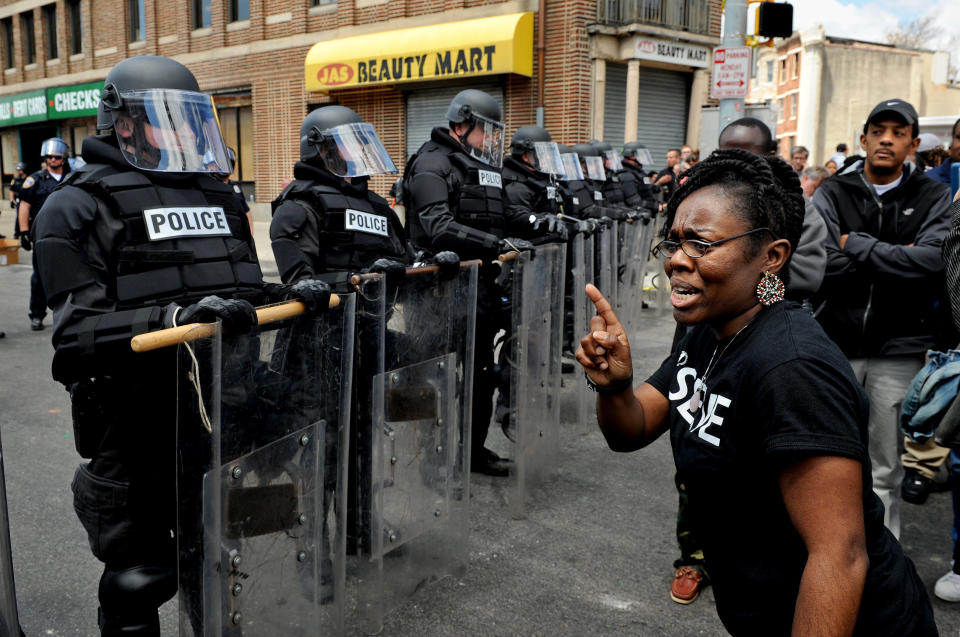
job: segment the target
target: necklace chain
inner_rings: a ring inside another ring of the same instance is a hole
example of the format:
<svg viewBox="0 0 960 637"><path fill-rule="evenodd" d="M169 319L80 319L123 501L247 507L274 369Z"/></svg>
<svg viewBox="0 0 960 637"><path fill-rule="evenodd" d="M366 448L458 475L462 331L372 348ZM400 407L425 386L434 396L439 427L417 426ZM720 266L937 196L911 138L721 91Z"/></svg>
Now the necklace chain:
<svg viewBox="0 0 960 637"><path fill-rule="evenodd" d="M742 327L734 335L722 350L719 356L717 355L720 345L717 345L708 363L706 370L701 378L701 382L705 384L709 374L713 369L715 356L717 364L727 350L733 343L738 336L752 323L755 318L754 316Z"/></svg>

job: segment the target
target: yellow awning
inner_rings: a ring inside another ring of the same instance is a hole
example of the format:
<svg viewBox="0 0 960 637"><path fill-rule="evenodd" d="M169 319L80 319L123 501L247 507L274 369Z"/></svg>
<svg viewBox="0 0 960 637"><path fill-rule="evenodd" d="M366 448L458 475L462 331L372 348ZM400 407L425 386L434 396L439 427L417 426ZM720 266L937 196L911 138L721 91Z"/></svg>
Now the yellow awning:
<svg viewBox="0 0 960 637"><path fill-rule="evenodd" d="M375 33L319 42L307 53L305 64L305 82L307 91L318 92L355 87L511 73L532 76L533 40L533 13L527 12Z"/></svg>

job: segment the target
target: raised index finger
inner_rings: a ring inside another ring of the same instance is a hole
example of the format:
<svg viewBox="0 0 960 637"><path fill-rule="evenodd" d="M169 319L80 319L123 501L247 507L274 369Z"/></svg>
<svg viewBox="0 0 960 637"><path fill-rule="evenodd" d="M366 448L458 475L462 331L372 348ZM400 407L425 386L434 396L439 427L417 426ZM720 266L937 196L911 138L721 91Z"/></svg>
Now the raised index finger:
<svg viewBox="0 0 960 637"><path fill-rule="evenodd" d="M585 290L587 295L594 304L598 314L604 321L607 327L607 331L611 331L614 326L619 326L619 321L610 304L600 291L592 284L587 284Z"/></svg>

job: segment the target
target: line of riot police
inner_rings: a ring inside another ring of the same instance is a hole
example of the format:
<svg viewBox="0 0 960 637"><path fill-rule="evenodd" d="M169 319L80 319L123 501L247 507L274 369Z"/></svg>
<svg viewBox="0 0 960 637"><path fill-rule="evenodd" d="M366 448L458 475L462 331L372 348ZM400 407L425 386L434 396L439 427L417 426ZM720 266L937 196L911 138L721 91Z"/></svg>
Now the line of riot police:
<svg viewBox="0 0 960 637"><path fill-rule="evenodd" d="M594 279L613 293L620 280L635 315L658 201L640 167L646 149L629 143L620 154L602 141L560 148L543 128L526 125L515 132L506 159L501 106L483 91L465 90L452 99L445 122L407 163L401 187L407 226L368 184L369 176L397 172L372 126L346 106L321 106L303 120L294 179L274 202L269 236L283 284L263 282L249 223L232 189L216 177L230 170L213 103L187 68L169 59L145 55L120 62L107 75L98 113L98 134L83 141L84 166L63 179L37 216L33 231L38 273L54 316L53 376L71 392L76 446L83 459L73 481L74 505L95 556L105 564L98 592L101 635L160 635L157 608L178 593L181 634L254 634L268 624L284 634L310 634L319 625L342 632L351 606L361 626L375 633L385 612L430 579L458 572L467 564L470 472L516 478L519 515L530 479L557 450L561 352L587 324L583 284ZM218 320L216 331L196 333L181 347L134 354L129 339L153 330ZM498 420L516 446L514 463L486 447L494 394L499 387ZM288 300L301 302L306 314L265 326L253 307ZM150 219L191 217L219 219L217 224L170 224L160 233Z"/></svg>

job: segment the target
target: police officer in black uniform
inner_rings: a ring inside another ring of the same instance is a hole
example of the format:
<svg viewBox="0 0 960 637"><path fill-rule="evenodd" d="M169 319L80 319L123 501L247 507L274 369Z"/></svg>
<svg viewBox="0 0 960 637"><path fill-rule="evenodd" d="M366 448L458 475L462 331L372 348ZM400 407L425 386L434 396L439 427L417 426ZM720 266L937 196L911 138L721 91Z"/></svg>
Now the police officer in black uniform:
<svg viewBox="0 0 960 637"><path fill-rule="evenodd" d="M521 126L515 133L511 142L511 154L504 159L502 173L504 184L506 227L508 233L536 241L566 241L571 234L569 224L560 217L563 212L563 199L556 180L564 172L558 150L548 131L538 125Z"/></svg>
<svg viewBox="0 0 960 637"><path fill-rule="evenodd" d="M48 197L59 185L64 176L71 171L66 159L68 154L67 142L59 138L49 138L41 144L41 159L46 162L46 167L30 175L20 187L20 200L18 215L21 247L28 251L32 249L31 230L35 219ZM29 310L31 329L35 331L43 329L43 320L46 315L47 301L38 273L35 254L33 260L34 269L31 278L31 290Z"/></svg>
<svg viewBox="0 0 960 637"><path fill-rule="evenodd" d="M571 150L578 156L583 177L583 181L569 182L574 194L581 201L585 200L592 202L592 206L589 210L590 216L607 223L611 220L622 220L627 218L627 212L625 208L613 206L607 199L603 189L607 178L601 151L592 143L575 144Z"/></svg>
<svg viewBox="0 0 960 637"><path fill-rule="evenodd" d="M450 103L447 113L449 128L439 127L433 129L430 138L408 162L404 177L404 186L409 236L416 245L435 251L452 250L465 260L478 258L489 261L504 251L532 249L532 244L521 238L506 238L501 171L504 133L501 107L493 97L479 90L468 89L457 94ZM493 357L493 340L501 324L501 292L496 282L497 268L485 265L481 269L478 288L472 429L471 470L497 476L507 476L510 468L505 461L484 446L493 409L492 398L496 383Z"/></svg>
<svg viewBox="0 0 960 637"><path fill-rule="evenodd" d="M594 140L589 143L597 150L602 161L605 173L605 179L602 184L601 189L607 206L628 210L632 207L626 203L626 197L621 185L619 174L621 167L619 155L609 142Z"/></svg>
<svg viewBox="0 0 960 637"><path fill-rule="evenodd" d="M621 161L622 169L617 173L625 196L625 203L634 209L644 209L654 215L658 209L658 202L651 183L643 169L643 160L650 155L644 145L635 141L624 144L621 153Z"/></svg>
<svg viewBox="0 0 960 637"><path fill-rule="evenodd" d="M231 188L237 200L238 205L243 211L246 217L252 233L254 228L253 223L253 217L245 196L239 183L230 178L233 173L236 169L236 156L235 152L231 147L226 147L230 171L230 173L217 173L218 178Z"/></svg>
<svg viewBox="0 0 960 637"><path fill-rule="evenodd" d="M20 193L22 185L27 177L25 171L27 167L25 163L20 162L16 164L15 172L10 184L10 206L13 210L14 224L14 238L19 240L19 225L18 212L20 200ZM0 234L0 238L6 238L5 235Z"/></svg>
<svg viewBox="0 0 960 637"><path fill-rule="evenodd" d="M54 313L53 376L72 393L75 444L81 456L91 460L78 468L73 481L74 505L95 556L105 564L99 587L98 621L102 636L160 636L157 608L176 592L176 395L176 351L174 347L140 355L132 353L128 340L135 334L176 324L222 319L225 331L244 331L257 321L252 303L299 297L314 312L327 308L330 287L316 281L278 289L263 283L249 227L232 191L202 162L205 151L214 150L216 173L229 168L211 97L200 92L196 79L184 65L164 57L142 56L121 61L107 75L99 107L97 129L107 133L85 139L82 154L88 164L65 179L38 215L34 232L37 264ZM179 129L171 129L169 122L181 122Z"/></svg>

